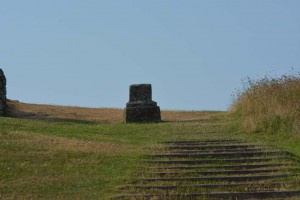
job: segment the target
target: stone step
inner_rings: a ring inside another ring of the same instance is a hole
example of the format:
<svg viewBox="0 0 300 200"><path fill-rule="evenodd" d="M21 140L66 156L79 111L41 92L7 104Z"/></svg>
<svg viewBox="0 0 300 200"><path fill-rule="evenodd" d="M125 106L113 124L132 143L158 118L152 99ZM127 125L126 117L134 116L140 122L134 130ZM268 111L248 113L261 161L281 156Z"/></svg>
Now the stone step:
<svg viewBox="0 0 300 200"><path fill-rule="evenodd" d="M201 141L193 140L188 141L188 140L186 141L174 141L164 142L163 144L169 145L180 144L178 145L184 144L182 145L191 144L220 144L233 143L237 144L235 143L245 143L245 141L241 140L205 140Z"/></svg>
<svg viewBox="0 0 300 200"><path fill-rule="evenodd" d="M186 164L190 165L195 164L206 164L221 163L219 164L226 163L255 163L268 162L276 160L284 160L288 158L284 157L269 157L267 158L250 158L232 159L210 159L192 160L153 160L147 161L147 163L152 164L162 164L166 165L183 164L187 165Z"/></svg>
<svg viewBox="0 0 300 200"><path fill-rule="evenodd" d="M215 157L213 158L222 157L248 157L261 156L280 155L285 155L290 156L290 153L289 153L285 151L269 151L253 152L247 151L249 152L236 152L208 153L177 153L157 154L152 154L146 155L150 158L196 158Z"/></svg>
<svg viewBox="0 0 300 200"><path fill-rule="evenodd" d="M294 164L295 163L288 163L272 164L266 163L268 164L251 164L233 165L212 165L202 166L204 165L198 166L173 166L155 167L149 167L148 170L188 170L207 169L250 169L266 168L275 167L279 167L290 166Z"/></svg>
<svg viewBox="0 0 300 200"><path fill-rule="evenodd" d="M259 148L260 146L250 144L246 144L244 145L174 145L165 147L167 150L172 149L189 150L208 150L225 149L240 149L255 148Z"/></svg>
<svg viewBox="0 0 300 200"><path fill-rule="evenodd" d="M285 171L291 170L287 168L283 170L282 168L275 168L273 169L262 169L248 170L250 169L244 170L223 170L215 171L217 170L209 171L181 171L171 172L167 171L153 172L148 172L144 175L150 174L149 175L165 176L169 176L180 175L180 176L184 175L188 175L192 174L197 175L219 175L223 174L230 175L228 174L242 175L249 174L247 175L254 174L266 174L278 172L286 170Z"/></svg>
<svg viewBox="0 0 300 200"><path fill-rule="evenodd" d="M251 191L255 191L255 189L262 189L266 190L270 188L281 188L290 187L295 185L299 185L300 187L300 182L272 182L268 183L250 182L242 182L238 183L234 183L226 184L227 183L219 184L197 184L189 185L191 184L183 185L128 185L122 186L118 189L125 190L175 190L180 188L182 189L186 188L190 189L195 188L211 189L215 189L238 188L236 187L241 188Z"/></svg>
<svg viewBox="0 0 300 200"><path fill-rule="evenodd" d="M297 174L278 174L274 175L261 175L241 176L221 176L201 177L183 177L157 178L144 178L136 179L144 182L185 182L212 181L226 181L230 182L243 181L255 181L262 180L277 179L291 177L296 176L300 176Z"/></svg>
<svg viewBox="0 0 300 200"><path fill-rule="evenodd" d="M227 153L240 152L255 152L266 151L265 149L259 148L250 148L246 149L219 149L203 150L192 150L194 149L190 150L170 150L166 152L175 153L218 153L218 152L222 153L222 152L224 153L229 152ZM162 152L162 150L158 151L161 152Z"/></svg>
<svg viewBox="0 0 300 200"><path fill-rule="evenodd" d="M270 191L264 192L235 192L203 193L196 193L174 194L140 194L120 195L115 197L115 199L169 199L180 199L203 198L224 199L267 199L282 198L299 197L300 195L300 191L291 190L289 191L274 191L268 192Z"/></svg>

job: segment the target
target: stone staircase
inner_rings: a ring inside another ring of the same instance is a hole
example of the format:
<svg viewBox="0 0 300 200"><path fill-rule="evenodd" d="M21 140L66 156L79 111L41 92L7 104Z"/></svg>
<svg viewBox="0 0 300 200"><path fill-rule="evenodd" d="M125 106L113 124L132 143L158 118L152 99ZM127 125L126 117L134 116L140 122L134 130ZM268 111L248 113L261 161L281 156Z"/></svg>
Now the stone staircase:
<svg viewBox="0 0 300 200"><path fill-rule="evenodd" d="M114 198L118 199L300 199L300 173L299 164L296 157L288 152L272 148L268 148L255 144L250 144L244 141L238 140L204 140L202 141L173 141L167 142L155 152L146 156L145 164L146 166L144 171L140 177L133 179L131 184L120 187L120 194Z"/></svg>

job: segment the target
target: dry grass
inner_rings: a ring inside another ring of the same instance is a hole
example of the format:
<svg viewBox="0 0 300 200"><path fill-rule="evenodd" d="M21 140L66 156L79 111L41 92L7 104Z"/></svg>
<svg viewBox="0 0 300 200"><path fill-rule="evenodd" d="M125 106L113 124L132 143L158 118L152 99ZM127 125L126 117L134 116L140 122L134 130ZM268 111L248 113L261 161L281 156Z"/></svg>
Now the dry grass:
<svg viewBox="0 0 300 200"><path fill-rule="evenodd" d="M299 75L285 75L279 78L274 78L266 77L258 81L248 80L245 85L244 90L237 95L237 98L232 107L231 112L236 114L241 121L245 130L250 131L258 131L279 132L299 134L300 130L300 76Z"/></svg>
<svg viewBox="0 0 300 200"><path fill-rule="evenodd" d="M40 148L47 149L47 151L54 153L56 152L67 151L79 153L95 153L108 154L108 155L122 151L126 150L123 145L119 144L115 144L108 142L102 142L86 141L73 138L62 137L42 135L29 135L26 133L21 132L13 132L6 136L2 136L1 139L14 143L14 145L19 144L25 145L29 147L31 146L40 149Z"/></svg>
<svg viewBox="0 0 300 200"><path fill-rule="evenodd" d="M118 123L122 122L123 111L121 109L103 108L87 108L68 106L46 105L38 104L34 104L24 103L8 100L8 115L11 117L20 118L37 119L59 121L63 120L86 121L105 123Z"/></svg>
<svg viewBox="0 0 300 200"><path fill-rule="evenodd" d="M10 100L8 101L9 111L9 117L22 118L35 119L59 121L63 120L78 121L87 121L101 123L123 123L123 109L103 108L88 108L68 106L47 105L22 103L20 102ZM212 117L212 112L187 111L161 111L162 121L173 121L177 122L182 121L193 121L201 119L207 119Z"/></svg>

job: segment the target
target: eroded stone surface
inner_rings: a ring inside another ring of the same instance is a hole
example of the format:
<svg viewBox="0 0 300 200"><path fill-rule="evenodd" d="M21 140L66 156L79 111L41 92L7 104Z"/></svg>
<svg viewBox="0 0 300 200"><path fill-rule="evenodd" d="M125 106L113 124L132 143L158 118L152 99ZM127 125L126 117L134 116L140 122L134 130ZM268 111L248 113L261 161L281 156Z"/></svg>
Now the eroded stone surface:
<svg viewBox="0 0 300 200"><path fill-rule="evenodd" d="M161 121L160 110L160 109L156 102L152 101L152 91L151 84L136 84L129 86L130 90L129 101L126 105L124 116L124 122L127 123L132 123L136 122L140 123L145 122L157 122Z"/></svg>
<svg viewBox="0 0 300 200"><path fill-rule="evenodd" d="M130 95L129 102L151 102L152 100L152 91L151 84L135 84L130 86Z"/></svg>

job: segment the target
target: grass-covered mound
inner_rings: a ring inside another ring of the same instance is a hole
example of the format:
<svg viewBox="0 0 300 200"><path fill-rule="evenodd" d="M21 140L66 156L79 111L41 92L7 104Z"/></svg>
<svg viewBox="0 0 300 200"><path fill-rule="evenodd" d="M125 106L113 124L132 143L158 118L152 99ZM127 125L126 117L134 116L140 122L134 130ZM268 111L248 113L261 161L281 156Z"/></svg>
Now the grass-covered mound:
<svg viewBox="0 0 300 200"><path fill-rule="evenodd" d="M244 131L251 132L261 132L275 134L280 134L290 136L296 136L300 134L300 74L294 75L284 75L278 78L266 77L259 80L252 80L248 78L244 83L244 90L238 93L236 99L230 110L237 118L240 125Z"/></svg>

